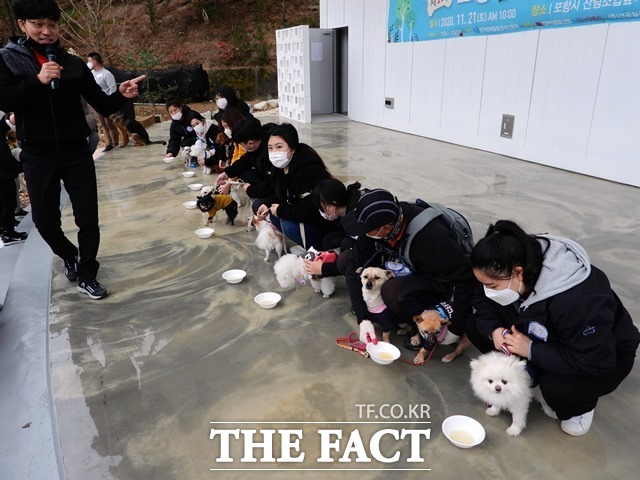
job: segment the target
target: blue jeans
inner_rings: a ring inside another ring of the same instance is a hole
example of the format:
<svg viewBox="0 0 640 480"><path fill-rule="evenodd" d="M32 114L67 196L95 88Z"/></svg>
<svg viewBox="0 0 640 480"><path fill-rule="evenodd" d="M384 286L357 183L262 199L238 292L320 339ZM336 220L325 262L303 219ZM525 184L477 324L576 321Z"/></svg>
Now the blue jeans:
<svg viewBox="0 0 640 480"><path fill-rule="evenodd" d="M306 245L302 240L302 236L300 230L300 223L294 221L282 219L271 215L270 219L273 225L277 227L281 231L283 231L286 236L297 244L307 249L312 246L319 251L323 250L323 244L322 240L324 235L317 226L311 223L307 223L303 224L306 238Z"/></svg>

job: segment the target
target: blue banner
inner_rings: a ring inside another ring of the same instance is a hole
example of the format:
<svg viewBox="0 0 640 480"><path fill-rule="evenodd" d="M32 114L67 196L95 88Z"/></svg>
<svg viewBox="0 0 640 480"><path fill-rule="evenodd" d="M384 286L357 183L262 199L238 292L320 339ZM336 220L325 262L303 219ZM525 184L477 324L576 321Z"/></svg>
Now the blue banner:
<svg viewBox="0 0 640 480"><path fill-rule="evenodd" d="M388 42L412 42L456 37L498 34L537 29L576 26L618 21L640 21L640 0L577 0L553 1L531 0L389 0Z"/></svg>

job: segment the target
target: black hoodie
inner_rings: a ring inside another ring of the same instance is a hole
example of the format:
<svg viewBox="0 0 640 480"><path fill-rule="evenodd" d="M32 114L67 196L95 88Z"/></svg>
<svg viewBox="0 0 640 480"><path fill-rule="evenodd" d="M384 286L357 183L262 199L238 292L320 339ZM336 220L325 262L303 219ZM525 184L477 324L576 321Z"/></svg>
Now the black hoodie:
<svg viewBox="0 0 640 480"><path fill-rule="evenodd" d="M107 116L117 111L127 100L117 91L107 96L96 83L92 74L82 59L68 53L58 46L57 63L63 67L58 89L54 90L48 85L43 85L37 77L41 67L34 53L27 43L26 38L10 38L6 47L0 49L0 109L14 112L16 120L16 134L24 151L43 154L54 152L61 154L71 149L76 149L87 145L87 137L90 133L80 101L81 95L100 114Z"/></svg>

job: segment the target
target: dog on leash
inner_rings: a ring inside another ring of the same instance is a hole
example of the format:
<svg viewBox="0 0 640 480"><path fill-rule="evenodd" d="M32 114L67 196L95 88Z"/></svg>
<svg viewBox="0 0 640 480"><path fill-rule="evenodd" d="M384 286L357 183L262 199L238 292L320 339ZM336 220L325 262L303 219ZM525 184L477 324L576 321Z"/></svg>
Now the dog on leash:
<svg viewBox="0 0 640 480"><path fill-rule="evenodd" d="M310 275L306 273L305 264L305 258L294 254L286 254L277 261L274 266L274 270L277 279L281 287L288 288L298 283L302 285L310 284L316 293L322 293L323 298L328 298L335 292L335 279L332 277L319 277ZM315 255L321 253L312 249Z"/></svg>
<svg viewBox="0 0 640 480"><path fill-rule="evenodd" d="M388 309L381 296L381 289L385 282L395 277L392 271L376 267L368 267L363 269L359 268L355 273L359 273L362 285L362 295L367 307L371 320L379 324L383 331L383 341L389 342L391 330L397 323L392 312Z"/></svg>
<svg viewBox="0 0 640 480"><path fill-rule="evenodd" d="M205 157L205 150L202 143L200 141L196 141L196 143L190 147L190 156L197 158L198 161L204 161ZM203 174L211 174L212 168L205 165L201 165L201 170Z"/></svg>
<svg viewBox="0 0 640 480"><path fill-rule="evenodd" d="M448 326L452 323L450 319L453 309L448 303L443 302L432 309L427 309L420 314L412 317L418 330L420 350L414 359L414 363L424 363L426 355L438 344L443 342L448 330ZM469 347L471 343L466 334L463 334L457 343L453 352L446 355L442 358L442 362L449 363L462 354L463 350Z"/></svg>
<svg viewBox="0 0 640 480"><path fill-rule="evenodd" d="M526 421L530 403L533 397L540 402L545 413L552 418L557 418L556 414L546 403L538 387L532 388L526 362L516 355L506 355L498 351L485 354L470 362L471 372L471 386L476 396L487 404L486 415L497 416L501 410L509 411L512 415L512 423L506 431L509 436L518 436L526 427Z"/></svg>
<svg viewBox="0 0 640 480"><path fill-rule="evenodd" d="M224 210L227 216L226 224L234 225L234 221L237 216L238 212L237 204L230 195L227 195L216 193L215 188L206 186L202 188L200 196L197 196L197 205L200 210L207 213L207 219L204 226L210 225L217 212L220 210Z"/></svg>
<svg viewBox="0 0 640 480"><path fill-rule="evenodd" d="M284 247L282 235L263 215L254 215L248 218L247 223L248 226L247 231L251 231L250 227L255 227L258 233L254 244L260 249L265 251L265 256L264 261L269 262L270 251L275 251L278 257L281 258Z"/></svg>

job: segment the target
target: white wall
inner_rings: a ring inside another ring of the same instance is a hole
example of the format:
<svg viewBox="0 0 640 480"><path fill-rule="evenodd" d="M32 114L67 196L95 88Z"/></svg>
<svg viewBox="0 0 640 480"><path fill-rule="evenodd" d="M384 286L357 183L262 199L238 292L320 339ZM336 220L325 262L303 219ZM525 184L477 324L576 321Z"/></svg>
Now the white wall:
<svg viewBox="0 0 640 480"><path fill-rule="evenodd" d="M387 43L388 0L320 0L320 22L322 28L349 27L349 117L353 120L464 145L640 187L640 95L637 87L640 83L640 56L636 54L640 39L640 22L634 22L531 31L483 37L470 37L412 43ZM516 115L513 139L500 138L502 114ZM384 97L394 97L394 109L384 108Z"/></svg>

